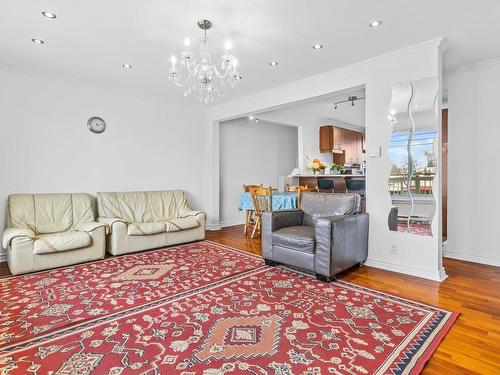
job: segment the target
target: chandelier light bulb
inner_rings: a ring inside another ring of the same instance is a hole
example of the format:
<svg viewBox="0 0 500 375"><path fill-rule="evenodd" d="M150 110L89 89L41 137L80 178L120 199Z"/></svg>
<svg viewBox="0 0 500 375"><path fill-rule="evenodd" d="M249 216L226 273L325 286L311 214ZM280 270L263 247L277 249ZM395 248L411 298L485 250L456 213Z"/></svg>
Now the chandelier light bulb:
<svg viewBox="0 0 500 375"><path fill-rule="evenodd" d="M199 101L203 103L209 103L213 101L215 97L219 97L225 94L226 89L230 89L235 87L241 79L241 76L237 70L238 62L230 52L232 45L228 39L224 44L225 50L218 62L211 58L209 41L207 36L207 32L212 26L212 22L203 18L197 22L198 29L201 29L203 34L199 40L200 44L199 52L190 50L191 42L189 38L184 38L184 44L185 48L182 52L178 61L175 55L171 57L170 61L172 65L169 72L169 80L173 82L177 87L184 87L184 94L185 96L195 93Z"/></svg>

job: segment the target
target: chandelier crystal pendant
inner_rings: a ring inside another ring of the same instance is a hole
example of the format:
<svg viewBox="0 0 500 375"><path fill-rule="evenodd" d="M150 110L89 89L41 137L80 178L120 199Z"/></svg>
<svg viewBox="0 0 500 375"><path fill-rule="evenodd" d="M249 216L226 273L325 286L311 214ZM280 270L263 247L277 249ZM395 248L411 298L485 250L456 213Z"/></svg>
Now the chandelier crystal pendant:
<svg viewBox="0 0 500 375"><path fill-rule="evenodd" d="M185 49L181 54L179 64L175 55L171 57L171 67L169 73L169 80L172 80L176 86L184 87L184 96L196 93L200 102L207 104L213 101L215 97L223 96L227 87L234 88L242 77L237 71L238 63L236 58L230 54L231 44L228 40L225 44L225 52L222 56L219 64L213 63L209 51L209 40L206 35L207 31L212 25L211 21L207 20L198 21L198 27L204 31L204 35L200 39L200 49L198 57L191 49L191 43L188 37L184 40Z"/></svg>

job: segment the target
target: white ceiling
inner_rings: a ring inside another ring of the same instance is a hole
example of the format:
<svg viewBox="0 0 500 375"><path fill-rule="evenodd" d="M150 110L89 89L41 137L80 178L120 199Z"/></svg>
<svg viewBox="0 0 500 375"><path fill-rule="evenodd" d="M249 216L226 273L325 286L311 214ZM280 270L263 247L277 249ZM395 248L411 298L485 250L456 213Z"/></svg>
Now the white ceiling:
<svg viewBox="0 0 500 375"><path fill-rule="evenodd" d="M366 114L365 100L356 101L353 107L350 102L339 104L337 109L334 109L334 102L346 100L350 96L365 97L365 92L364 88L353 88L311 100L292 104L281 108L263 113L255 114L256 117L267 122L295 126L324 125L333 125L350 128L356 130L362 130L366 127L365 122L365 112Z"/></svg>
<svg viewBox="0 0 500 375"><path fill-rule="evenodd" d="M446 36L451 46L445 55L445 70L500 56L500 21L500 0L467 1L463 0L313 0L147 0L1 0L0 23L0 62L41 73L84 80L93 84L161 94L166 100L182 98L182 90L172 86L167 77L170 56L181 52L183 39L188 35L194 42L199 34L196 24L197 19L207 18L215 22L210 34L214 52L222 50L223 43L228 38L232 40L235 54L239 59L243 81L227 98L234 98L344 66L374 56L440 36ZM384 24L377 30L369 29L368 22L380 18ZM54 12L59 18L52 20L40 16L43 10ZM316 41L325 44L324 50L314 51L311 47ZM33 44L30 38L39 38L47 41L43 46ZM120 68L123 62L135 66L131 71ZM273 59L279 61L279 67L269 67L268 62ZM190 96L182 100L195 101Z"/></svg>

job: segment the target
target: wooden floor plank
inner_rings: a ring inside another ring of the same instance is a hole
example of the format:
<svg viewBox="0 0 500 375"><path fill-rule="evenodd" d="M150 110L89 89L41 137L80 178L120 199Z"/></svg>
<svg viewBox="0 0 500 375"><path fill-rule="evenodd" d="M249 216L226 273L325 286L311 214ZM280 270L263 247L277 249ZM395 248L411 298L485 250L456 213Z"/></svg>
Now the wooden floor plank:
<svg viewBox="0 0 500 375"><path fill-rule="evenodd" d="M500 268L450 259L443 259L448 278L444 282L440 283L369 267L364 267L342 276L342 280L439 307L449 310L458 311L461 315L441 344L423 371L425 375L463 374L478 375L500 375ZM207 232L207 239L259 255L261 254L261 239L251 239L244 236L242 226L227 227L219 231ZM5 263L0 263L0 277L9 275L8 269Z"/></svg>
<svg viewBox="0 0 500 375"><path fill-rule="evenodd" d="M448 277L444 282L440 283L364 266L340 278L343 280L421 302L461 313L461 315L441 344L423 371L425 375L465 374L470 375L500 375L500 268L445 258L444 264ZM255 254L261 254L261 244L259 239L252 240L242 235L242 227L227 227L220 231L208 232L207 239L249 251Z"/></svg>

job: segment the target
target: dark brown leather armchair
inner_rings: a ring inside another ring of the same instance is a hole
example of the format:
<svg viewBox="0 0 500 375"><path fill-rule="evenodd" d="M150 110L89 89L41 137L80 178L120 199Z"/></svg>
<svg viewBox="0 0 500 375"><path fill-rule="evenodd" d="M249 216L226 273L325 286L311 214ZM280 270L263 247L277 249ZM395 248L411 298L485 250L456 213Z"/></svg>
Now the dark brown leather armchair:
<svg viewBox="0 0 500 375"><path fill-rule="evenodd" d="M361 197L357 194L303 193L301 209L265 212L262 217L262 246L263 256L268 265L284 264L294 266L315 273L318 279L327 282L335 279L335 275L358 264L363 264L367 257L369 220L367 213L360 213Z"/></svg>

